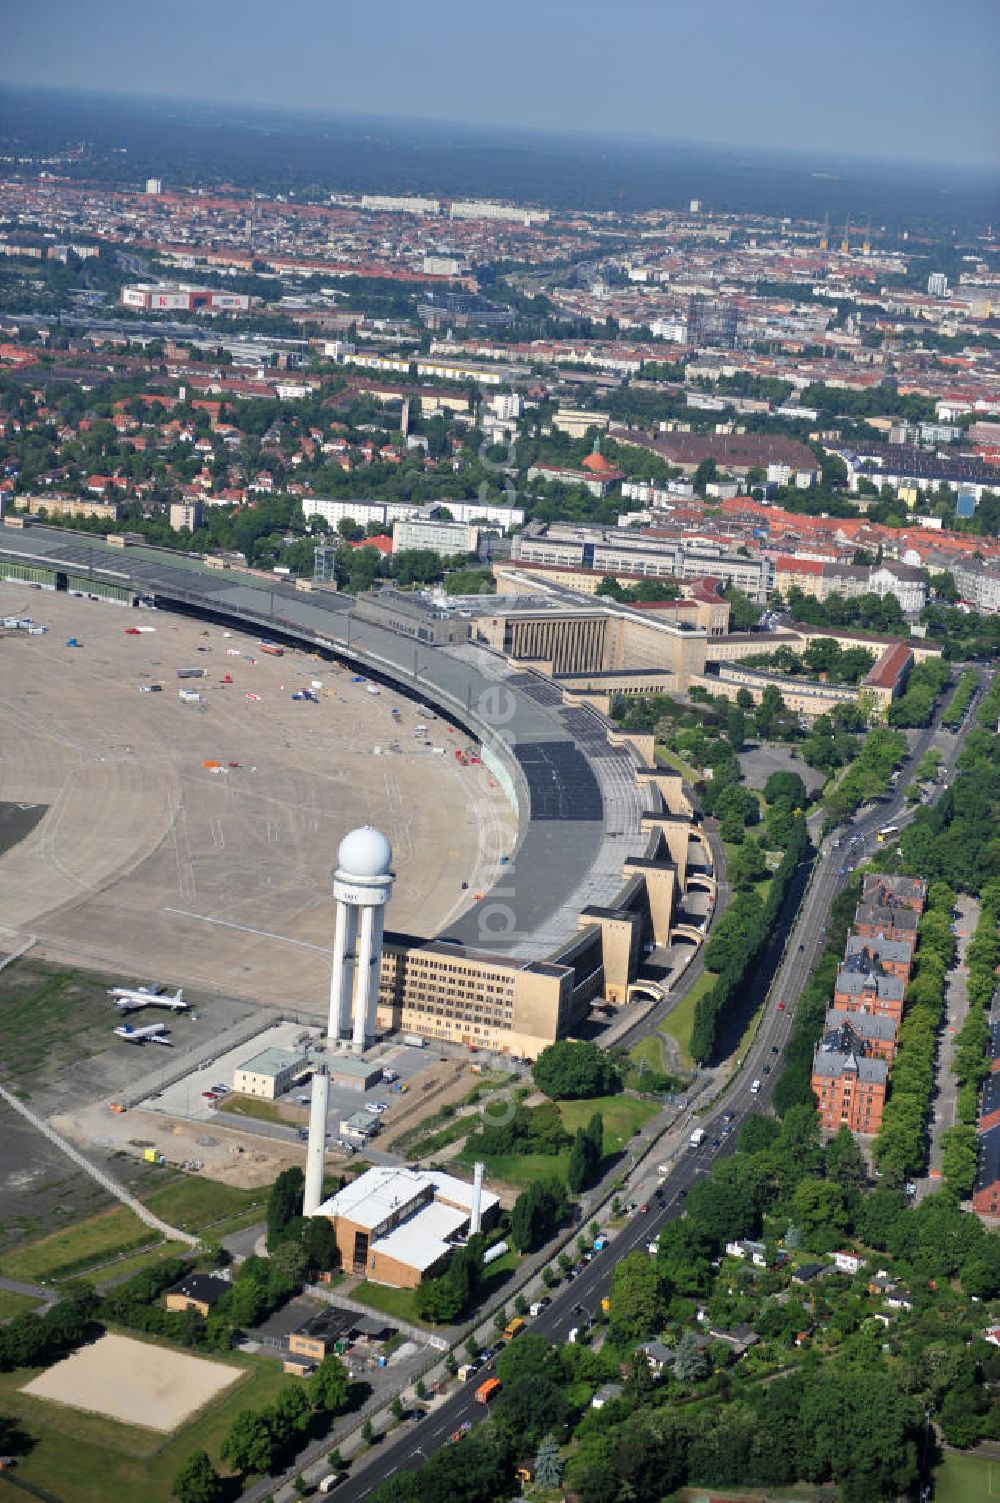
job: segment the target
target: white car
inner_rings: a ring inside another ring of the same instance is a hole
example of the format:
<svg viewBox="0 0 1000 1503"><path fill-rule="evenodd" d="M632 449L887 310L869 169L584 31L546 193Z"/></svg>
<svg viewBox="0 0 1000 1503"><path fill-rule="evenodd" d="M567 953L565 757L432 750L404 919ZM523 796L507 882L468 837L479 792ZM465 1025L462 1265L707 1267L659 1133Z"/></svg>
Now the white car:
<svg viewBox="0 0 1000 1503"><path fill-rule="evenodd" d="M366 1103L365 1108L367 1111L373 1114L378 1115L387 1110L387 1105L379 1103Z"/></svg>

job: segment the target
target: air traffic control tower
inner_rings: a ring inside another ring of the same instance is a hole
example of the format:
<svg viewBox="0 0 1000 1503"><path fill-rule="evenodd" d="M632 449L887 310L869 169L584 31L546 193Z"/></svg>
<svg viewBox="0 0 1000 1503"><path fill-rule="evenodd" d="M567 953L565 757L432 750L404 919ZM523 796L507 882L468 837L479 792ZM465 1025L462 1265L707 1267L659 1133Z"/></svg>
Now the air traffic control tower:
<svg viewBox="0 0 1000 1503"><path fill-rule="evenodd" d="M333 874L333 891L336 902L336 922L331 983L328 1039L336 1048L351 1043L354 1053L361 1054L376 1032L376 1014L384 928L384 911L393 890L392 847L384 834L367 826L351 831L340 843L337 866Z"/></svg>

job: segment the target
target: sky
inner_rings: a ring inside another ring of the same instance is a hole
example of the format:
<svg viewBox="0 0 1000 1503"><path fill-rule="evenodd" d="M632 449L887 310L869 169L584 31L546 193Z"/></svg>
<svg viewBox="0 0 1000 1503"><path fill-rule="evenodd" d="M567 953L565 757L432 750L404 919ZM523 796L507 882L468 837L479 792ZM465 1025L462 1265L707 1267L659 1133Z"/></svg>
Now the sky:
<svg viewBox="0 0 1000 1503"><path fill-rule="evenodd" d="M180 0L157 6L136 0L7 0L3 12L0 82L360 114L625 135L978 167L1000 166L1000 3L996 0L575 0L508 0L484 6L472 0Z"/></svg>

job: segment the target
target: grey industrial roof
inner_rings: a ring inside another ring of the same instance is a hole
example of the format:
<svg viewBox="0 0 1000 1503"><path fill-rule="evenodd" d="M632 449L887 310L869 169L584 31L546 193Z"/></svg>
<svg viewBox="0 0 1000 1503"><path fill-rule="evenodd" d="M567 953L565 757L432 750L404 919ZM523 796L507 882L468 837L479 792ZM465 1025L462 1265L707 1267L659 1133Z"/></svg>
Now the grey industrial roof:
<svg viewBox="0 0 1000 1503"><path fill-rule="evenodd" d="M275 1076L288 1069L293 1069L305 1064L307 1057L300 1052L274 1047L268 1047L241 1063L237 1068L242 1071L263 1075Z"/></svg>
<svg viewBox="0 0 1000 1503"><path fill-rule="evenodd" d="M127 584L169 606L178 605L276 636L306 642L359 662L359 671L385 679L469 728L507 769L517 797L520 831L517 849L491 892L439 936L469 947L529 959L545 958L576 933L578 915L587 904L610 905L622 886L621 867L626 855L643 853L647 842L639 830L645 795L637 788L630 752L609 746L597 717L588 710L563 705L560 690L539 675L510 669L504 657L481 646L427 648L352 614L352 600L328 591L298 592L293 586L205 565L202 560L149 547L114 548L60 530L35 526L27 529L0 528L0 555Z"/></svg>

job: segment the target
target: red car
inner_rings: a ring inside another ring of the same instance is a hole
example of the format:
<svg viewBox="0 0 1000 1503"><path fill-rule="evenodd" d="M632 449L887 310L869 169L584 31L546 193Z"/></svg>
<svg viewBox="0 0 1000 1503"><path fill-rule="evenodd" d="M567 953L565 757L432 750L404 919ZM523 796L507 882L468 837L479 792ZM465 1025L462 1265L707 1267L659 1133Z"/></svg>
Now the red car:
<svg viewBox="0 0 1000 1503"><path fill-rule="evenodd" d="M644 1214L648 1213L649 1210L649 1206L646 1202L639 1207L640 1212Z"/></svg>
<svg viewBox="0 0 1000 1503"><path fill-rule="evenodd" d="M777 1010L782 1012L786 1010L785 1009L786 1004L782 1001L777 1004Z"/></svg>

